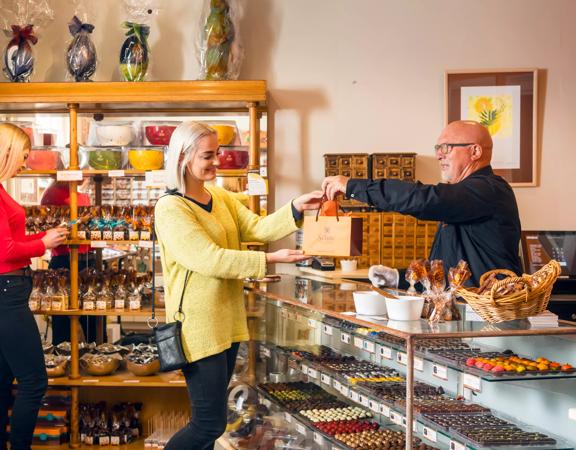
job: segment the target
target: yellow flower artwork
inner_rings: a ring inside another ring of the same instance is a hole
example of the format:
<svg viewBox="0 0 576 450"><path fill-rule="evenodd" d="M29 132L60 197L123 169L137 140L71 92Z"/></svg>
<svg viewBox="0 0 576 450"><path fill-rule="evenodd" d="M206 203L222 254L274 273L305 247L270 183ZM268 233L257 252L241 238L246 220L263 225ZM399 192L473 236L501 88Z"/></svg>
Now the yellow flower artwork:
<svg viewBox="0 0 576 450"><path fill-rule="evenodd" d="M513 100L511 95L499 95L497 96L472 96L468 97L468 118L479 122L483 125L487 127L491 135L505 138L512 136L513 114Z"/></svg>

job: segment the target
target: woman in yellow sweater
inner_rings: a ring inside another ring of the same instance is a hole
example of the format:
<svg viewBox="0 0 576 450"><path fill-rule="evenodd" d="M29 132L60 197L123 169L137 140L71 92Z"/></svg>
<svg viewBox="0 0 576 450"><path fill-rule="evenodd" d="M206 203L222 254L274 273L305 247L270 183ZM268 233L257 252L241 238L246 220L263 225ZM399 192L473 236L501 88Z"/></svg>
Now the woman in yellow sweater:
<svg viewBox="0 0 576 450"><path fill-rule="evenodd" d="M167 165L167 184L172 194L161 198L155 206L155 224L160 250L167 297L166 306L167 321L172 321L180 303L181 294L186 284L183 306L184 318L182 332L183 346L189 363L183 370L193 411L193 419L168 442L165 450L179 450L212 449L216 440L226 429L226 391L233 371L239 343L249 339L243 293L243 279L247 277L264 277L267 263L292 263L307 259L300 251L285 249L270 253L240 250L240 243L248 241L268 242L282 238L296 230L304 210L317 208L322 196L321 190L297 198L269 216L262 218L248 210L234 196L223 189L205 184L215 178L218 161L218 146L216 132L204 124L186 121L177 127L170 140Z"/></svg>

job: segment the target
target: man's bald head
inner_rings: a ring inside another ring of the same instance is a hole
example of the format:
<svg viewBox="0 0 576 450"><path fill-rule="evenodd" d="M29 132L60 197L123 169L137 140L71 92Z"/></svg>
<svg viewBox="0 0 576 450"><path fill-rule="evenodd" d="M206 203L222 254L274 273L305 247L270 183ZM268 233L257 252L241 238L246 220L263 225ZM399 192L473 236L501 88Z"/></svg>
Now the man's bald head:
<svg viewBox="0 0 576 450"><path fill-rule="evenodd" d="M437 142L439 144L470 144L469 146L461 147L457 146L451 147L451 151L447 155L437 154L440 163L444 181L454 183L462 180L475 171L490 164L492 153L493 141L486 127L475 121L454 121L444 128Z"/></svg>

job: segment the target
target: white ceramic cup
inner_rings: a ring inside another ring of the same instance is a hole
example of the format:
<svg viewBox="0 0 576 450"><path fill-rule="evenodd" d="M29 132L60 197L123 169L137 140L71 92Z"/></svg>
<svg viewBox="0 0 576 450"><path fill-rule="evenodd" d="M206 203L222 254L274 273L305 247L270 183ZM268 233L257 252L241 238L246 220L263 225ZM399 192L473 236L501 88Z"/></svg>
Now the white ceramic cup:
<svg viewBox="0 0 576 450"><path fill-rule="evenodd" d="M343 273L352 272L356 270L357 268L357 260L347 260L345 259L340 261L341 270Z"/></svg>
<svg viewBox="0 0 576 450"><path fill-rule="evenodd" d="M361 315L381 316L386 314L386 304L385 297L374 291L357 291L353 293L356 314Z"/></svg>
<svg viewBox="0 0 576 450"><path fill-rule="evenodd" d="M388 316L390 320L402 321L419 320L421 315L424 303L424 298L416 296L400 296L396 299L386 298L385 300Z"/></svg>

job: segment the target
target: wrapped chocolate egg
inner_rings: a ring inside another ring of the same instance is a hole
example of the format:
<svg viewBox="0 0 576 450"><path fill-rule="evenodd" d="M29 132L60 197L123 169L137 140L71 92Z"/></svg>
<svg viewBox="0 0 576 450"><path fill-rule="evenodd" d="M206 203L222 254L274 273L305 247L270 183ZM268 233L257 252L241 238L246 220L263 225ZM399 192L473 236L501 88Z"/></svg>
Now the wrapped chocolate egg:
<svg viewBox="0 0 576 450"><path fill-rule="evenodd" d="M96 51L95 46L90 36L94 29L94 25L87 23L82 23L75 15L68 25L69 30L73 38L68 47L66 58L67 66L69 73L74 77L75 81L91 81L90 78L95 72L96 68Z"/></svg>
<svg viewBox="0 0 576 450"><path fill-rule="evenodd" d="M10 82L29 82L34 66L34 59L32 49L32 45L36 44L38 40L33 33L33 24L22 27L15 25L11 25L12 33L12 37L7 46L4 53L4 73Z"/></svg>
<svg viewBox="0 0 576 450"><path fill-rule="evenodd" d="M148 54L149 50L147 39L150 32L150 26L133 22L124 22L123 26L129 30L125 33L127 37L121 48L120 55L120 70L123 77L126 81L144 81L146 73L148 68L149 58Z"/></svg>

